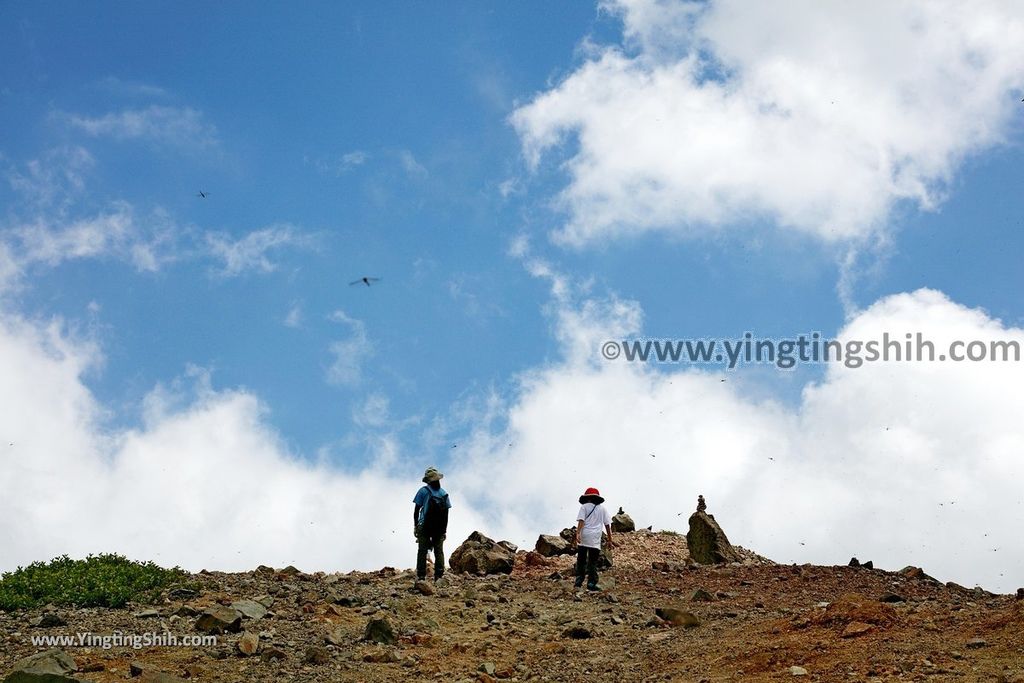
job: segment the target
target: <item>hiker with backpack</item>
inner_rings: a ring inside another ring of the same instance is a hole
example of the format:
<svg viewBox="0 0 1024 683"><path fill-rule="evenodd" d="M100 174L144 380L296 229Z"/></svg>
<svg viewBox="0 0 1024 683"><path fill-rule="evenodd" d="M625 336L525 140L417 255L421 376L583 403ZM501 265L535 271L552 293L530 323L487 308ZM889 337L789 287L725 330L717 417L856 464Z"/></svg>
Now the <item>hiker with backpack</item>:
<svg viewBox="0 0 1024 683"><path fill-rule="evenodd" d="M443 542L446 536L448 520L448 511L452 506L447 492L440 486L440 480L445 476L434 467L429 467L425 472L422 480L425 484L414 497L414 531L418 544L416 572L417 580L426 580L426 557L428 550L432 550L434 555L434 576L435 582L444 575L444 557Z"/></svg>
<svg viewBox="0 0 1024 683"><path fill-rule="evenodd" d="M614 547L611 528L611 516L603 505L604 499L596 488L591 487L586 490L579 500L581 506L577 516L578 522L575 539L577 546L577 554L575 588L582 587L585 576L588 590L599 591L597 566L601 550L602 534L607 532L609 549Z"/></svg>

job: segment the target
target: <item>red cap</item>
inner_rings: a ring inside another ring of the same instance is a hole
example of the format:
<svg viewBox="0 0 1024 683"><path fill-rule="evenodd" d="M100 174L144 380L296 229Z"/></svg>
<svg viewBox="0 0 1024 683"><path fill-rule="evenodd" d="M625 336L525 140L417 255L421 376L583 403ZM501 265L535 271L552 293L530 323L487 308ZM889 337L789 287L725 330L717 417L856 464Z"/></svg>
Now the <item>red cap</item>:
<svg viewBox="0 0 1024 683"><path fill-rule="evenodd" d="M600 496L600 491L596 488L591 487L586 489L584 495L587 496L593 495Z"/></svg>

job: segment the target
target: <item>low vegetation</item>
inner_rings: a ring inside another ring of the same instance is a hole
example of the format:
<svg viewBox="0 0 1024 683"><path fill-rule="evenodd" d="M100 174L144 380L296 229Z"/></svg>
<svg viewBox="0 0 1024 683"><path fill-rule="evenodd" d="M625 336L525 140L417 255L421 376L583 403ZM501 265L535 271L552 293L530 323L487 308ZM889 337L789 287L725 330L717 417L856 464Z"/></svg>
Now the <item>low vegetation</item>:
<svg viewBox="0 0 1024 683"><path fill-rule="evenodd" d="M179 568L167 569L150 562L136 562L116 554L89 555L85 560L72 560L66 555L53 559L50 563L36 562L0 576L0 610L30 609L49 604L82 607L122 607L129 602L153 602L163 589L185 582L188 574Z"/></svg>

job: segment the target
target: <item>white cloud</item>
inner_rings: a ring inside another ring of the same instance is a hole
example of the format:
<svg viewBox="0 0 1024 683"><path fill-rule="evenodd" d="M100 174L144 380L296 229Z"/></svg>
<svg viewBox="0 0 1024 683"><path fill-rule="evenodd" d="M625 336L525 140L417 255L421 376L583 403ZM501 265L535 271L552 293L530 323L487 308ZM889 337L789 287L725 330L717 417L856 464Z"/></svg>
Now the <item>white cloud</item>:
<svg viewBox="0 0 1024 683"><path fill-rule="evenodd" d="M624 45L600 49L564 80L514 112L512 119L530 163L571 138L575 143L564 166L571 179L556 202L569 216L558 237L571 245L656 230L689 236L760 218L829 241L863 239L880 230L897 202L908 201L927 211L942 201L946 186L965 157L1004 142L1012 117L1019 113L1019 83L1024 64L1024 16L1017 5L996 0L965 4L952 1L836 3L790 2L753 4L736 0L718 0L709 3L624 0L602 4L624 21Z"/></svg>
<svg viewBox="0 0 1024 683"><path fill-rule="evenodd" d="M631 302L591 301L556 312L567 358L522 374L515 395L468 399L452 409L452 425L469 425L445 477L456 503L450 537L455 543L475 528L522 543L571 523L577 494L587 485L601 488L612 506L624 505L641 525L682 530L700 492L734 540L781 561L843 563L853 554L889 569L917 563L939 578L1006 591L1017 587L1024 551L1016 540L1024 518L1019 482L1024 472L1020 365L897 363L851 369L833 365L796 407L752 399L743 374L681 369L669 372L597 359L596 339L639 333L643 319ZM113 551L193 568L244 569L263 563L327 570L411 565L413 549L408 527L409 499L426 460L410 459L392 435L369 439L375 457L366 469L344 472L296 457L267 423L265 407L249 392L216 390L202 370L149 394L143 427L121 432L104 429L103 411L80 377L99 362L99 349L52 324L32 323L6 314L0 320L0 426L0 536L6 568L59 554ZM844 340L921 330L938 344L954 339L1014 339L1024 343L1024 333L929 289L884 298L855 317L839 335ZM385 396L373 393L357 411L364 427L378 431L391 421ZM340 312L336 317L360 336L357 322ZM350 491L342 503L336 491Z"/></svg>
<svg viewBox="0 0 1024 683"><path fill-rule="evenodd" d="M410 150L402 150L398 153L401 166L408 176L422 178L428 176L428 171L416 158Z"/></svg>
<svg viewBox="0 0 1024 683"><path fill-rule="evenodd" d="M284 319L284 325L291 328L296 328L301 327L303 320L303 313L301 304L295 302L289 310Z"/></svg>
<svg viewBox="0 0 1024 683"><path fill-rule="evenodd" d="M330 320L348 326L351 331L350 336L343 340L332 342L329 347L329 351L333 359L327 371L327 380L330 384L350 387L358 385L362 379L362 368L364 363L373 353L373 348L366 333L365 324L360 320L351 318L341 310L336 310L330 316Z"/></svg>
<svg viewBox="0 0 1024 683"><path fill-rule="evenodd" d="M207 233L205 238L208 251L213 258L223 263L218 273L224 276L236 276L248 271L267 273L276 270L277 265L270 257L270 252L287 248L308 248L311 243L309 236L302 234L293 225L281 224L253 231L238 239L233 239L228 235L220 233Z"/></svg>
<svg viewBox="0 0 1024 683"><path fill-rule="evenodd" d="M128 109L95 117L72 114L66 115L69 124L94 137L109 137L119 140L131 140L142 139L176 147L203 148L215 147L219 144L216 126L207 122L201 112L193 108L153 105L143 109Z"/></svg>
<svg viewBox="0 0 1024 683"><path fill-rule="evenodd" d="M62 211L0 230L0 291L13 289L22 284L23 276L38 266L56 267L65 262L83 259L115 259L129 263L139 272L154 272L177 257L178 228L163 211L157 210L140 221L131 205L124 202L114 202L104 211L92 216L75 219L64 218Z"/></svg>
<svg viewBox="0 0 1024 683"><path fill-rule="evenodd" d="M23 169L12 168L7 170L6 175L8 182L13 189L22 195L24 201L29 205L35 207L60 209L82 194L85 187L86 177L95 165L94 159L86 149L78 146L66 146L48 150L40 158L29 160Z"/></svg>

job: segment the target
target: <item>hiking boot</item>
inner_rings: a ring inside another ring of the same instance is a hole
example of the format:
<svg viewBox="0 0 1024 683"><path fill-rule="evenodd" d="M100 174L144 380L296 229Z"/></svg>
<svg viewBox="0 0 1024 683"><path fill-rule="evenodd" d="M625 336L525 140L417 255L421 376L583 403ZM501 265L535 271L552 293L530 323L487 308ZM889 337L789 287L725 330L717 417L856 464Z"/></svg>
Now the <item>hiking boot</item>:
<svg viewBox="0 0 1024 683"><path fill-rule="evenodd" d="M600 592L601 588L595 583L588 583L587 586L587 590L589 591L596 592Z"/></svg>
<svg viewBox="0 0 1024 683"><path fill-rule="evenodd" d="M583 580L581 579L577 579L574 583L575 588L579 589L582 588L583 584Z"/></svg>

